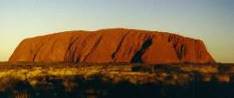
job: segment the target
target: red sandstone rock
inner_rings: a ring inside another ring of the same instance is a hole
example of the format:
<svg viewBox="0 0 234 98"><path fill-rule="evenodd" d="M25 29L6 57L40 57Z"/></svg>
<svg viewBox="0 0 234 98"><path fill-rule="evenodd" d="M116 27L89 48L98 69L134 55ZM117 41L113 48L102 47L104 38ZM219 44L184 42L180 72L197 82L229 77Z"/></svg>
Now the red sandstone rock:
<svg viewBox="0 0 234 98"><path fill-rule="evenodd" d="M210 54L208 53L204 44L202 41L164 32L148 31L128 29L104 29L106 30L92 31L72 31L53 34L49 35L26 39L21 42L12 55L9 60L11 62L25 61L26 62L79 62L102 63L116 63L120 62L133 63L146 63L150 64L169 63L182 63L186 62L191 63L210 63L214 61Z"/></svg>

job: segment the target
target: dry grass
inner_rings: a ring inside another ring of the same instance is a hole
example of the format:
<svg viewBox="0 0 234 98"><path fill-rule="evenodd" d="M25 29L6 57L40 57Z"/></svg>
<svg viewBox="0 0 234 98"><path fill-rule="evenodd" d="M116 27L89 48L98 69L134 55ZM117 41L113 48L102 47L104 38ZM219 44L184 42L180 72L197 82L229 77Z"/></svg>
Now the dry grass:
<svg viewBox="0 0 234 98"><path fill-rule="evenodd" d="M233 76L232 65L209 66L211 65L204 66L186 65L154 65L150 66L129 64L124 64L120 65L116 64L66 64L62 63L46 64L41 63L37 64L13 65L14 64L8 65L5 64L0 66L0 92L3 92L3 95L7 93L9 94L5 96L13 95L15 96L25 96L22 98L27 98L30 96L40 96L36 92L40 92L49 91L54 91L55 89L54 96L59 95L57 90L62 88L62 92L66 92L70 93L76 91L76 89L82 88L82 82L84 85L88 81L94 82L101 83L105 83L103 85L109 84L113 85L117 85L124 82L135 85L144 85L148 84L168 86L182 86L189 85L194 82L203 83L211 83L215 82L222 83L233 83L232 76ZM30 90L37 90L31 95L26 95L32 91ZM18 85L24 85L22 87Z"/></svg>

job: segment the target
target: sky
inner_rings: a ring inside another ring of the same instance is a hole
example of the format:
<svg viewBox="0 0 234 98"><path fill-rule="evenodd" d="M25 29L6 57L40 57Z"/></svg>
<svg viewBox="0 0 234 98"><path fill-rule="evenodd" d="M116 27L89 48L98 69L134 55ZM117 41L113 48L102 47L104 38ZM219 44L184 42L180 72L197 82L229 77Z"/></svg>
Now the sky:
<svg viewBox="0 0 234 98"><path fill-rule="evenodd" d="M234 0L0 0L0 61L7 61L10 56L19 43L25 38L30 37L64 31L73 30L96 30L106 28L129 28L149 30L170 32L194 38L203 40L208 50L217 62L234 63Z"/></svg>

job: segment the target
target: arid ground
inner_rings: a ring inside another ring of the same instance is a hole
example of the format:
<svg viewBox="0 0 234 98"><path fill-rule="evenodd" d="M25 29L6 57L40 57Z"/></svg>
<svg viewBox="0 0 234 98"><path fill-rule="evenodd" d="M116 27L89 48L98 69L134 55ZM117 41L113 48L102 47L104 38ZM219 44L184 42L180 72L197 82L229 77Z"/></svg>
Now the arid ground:
<svg viewBox="0 0 234 98"><path fill-rule="evenodd" d="M100 64L80 63L76 64L66 63L16 63L12 64L6 63L1 63L0 70L0 97L27 98L57 98L61 97L74 98L147 98L153 98L157 97L164 98L234 98L233 92L234 80L233 74L234 66L231 64L209 64L205 65L193 64L173 64L169 65L161 64L154 65L132 64Z"/></svg>

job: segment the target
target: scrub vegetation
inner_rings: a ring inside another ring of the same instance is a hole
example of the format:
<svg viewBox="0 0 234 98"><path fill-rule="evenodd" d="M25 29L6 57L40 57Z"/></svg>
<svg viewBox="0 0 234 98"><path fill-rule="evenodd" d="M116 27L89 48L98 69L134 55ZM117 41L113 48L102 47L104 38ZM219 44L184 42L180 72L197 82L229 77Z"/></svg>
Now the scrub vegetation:
<svg viewBox="0 0 234 98"><path fill-rule="evenodd" d="M81 63L77 64L61 63L20 63L14 64L2 63L0 66L0 96L4 98L40 98L44 97L53 98L65 97L70 98L142 98L149 97L178 98L201 98L199 97L208 98L219 98L223 97L228 98L234 97L233 92L233 80L234 66L230 64L214 64L210 65L186 64L157 64L153 65L141 64L97 64Z"/></svg>

